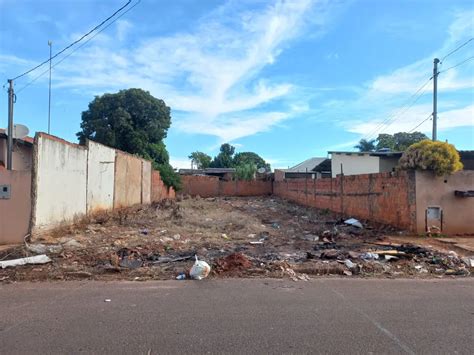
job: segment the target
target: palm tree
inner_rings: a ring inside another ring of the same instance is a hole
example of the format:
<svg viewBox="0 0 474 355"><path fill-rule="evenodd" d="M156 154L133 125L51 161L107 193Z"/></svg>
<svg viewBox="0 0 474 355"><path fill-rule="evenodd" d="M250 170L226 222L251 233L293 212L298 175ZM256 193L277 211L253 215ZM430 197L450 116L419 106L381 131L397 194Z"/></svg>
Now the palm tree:
<svg viewBox="0 0 474 355"><path fill-rule="evenodd" d="M365 152L374 151L375 149L375 139L369 140L365 139L361 139L359 142L354 148L358 149L361 152Z"/></svg>

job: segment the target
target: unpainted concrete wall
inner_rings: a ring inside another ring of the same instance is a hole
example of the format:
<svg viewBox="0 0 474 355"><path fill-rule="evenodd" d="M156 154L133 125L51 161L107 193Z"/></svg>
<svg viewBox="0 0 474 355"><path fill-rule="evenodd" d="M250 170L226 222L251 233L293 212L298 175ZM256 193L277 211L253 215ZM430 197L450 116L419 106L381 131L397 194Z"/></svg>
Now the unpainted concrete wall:
<svg viewBox="0 0 474 355"><path fill-rule="evenodd" d="M23 243L24 237L28 234L31 214L31 171L6 171L0 171L0 185L10 185L11 189L11 199L0 199L0 244L10 244Z"/></svg>
<svg viewBox="0 0 474 355"><path fill-rule="evenodd" d="M198 195L202 197L227 196L251 196L268 195L272 193L272 181L255 180L247 181L221 181L218 177L189 175L183 175L181 177L183 185L182 193L194 196Z"/></svg>
<svg viewBox="0 0 474 355"><path fill-rule="evenodd" d="M35 171L33 178L33 199L34 203L33 218L34 232L39 233L43 230L52 228L64 222L71 222L77 217L86 214L87 187L87 152L86 148L40 132L36 136Z"/></svg>
<svg viewBox="0 0 474 355"><path fill-rule="evenodd" d="M140 204L142 199L142 159L136 157L132 155L118 151L116 152L115 171L114 208L122 208Z"/></svg>
<svg viewBox="0 0 474 355"><path fill-rule="evenodd" d="M345 176L313 180L309 179L289 179L279 182L275 181L273 188L274 194L292 201L305 205L322 209L328 209L343 215L377 222L394 226L403 229L414 230L416 222L415 189L414 173L402 172L395 174L386 173Z"/></svg>
<svg viewBox="0 0 474 355"><path fill-rule="evenodd" d="M88 160L87 161L87 213L92 214L104 210L109 210L113 208L114 190L115 158L116 153L114 149L92 141L87 141Z"/></svg>
<svg viewBox="0 0 474 355"><path fill-rule="evenodd" d="M474 197L457 197L453 194L455 190L465 191L474 190L474 171L468 170L457 172L447 177L438 177L431 173L418 171L416 173L416 206L417 232L422 233L426 232L426 226L425 215L427 207L440 207L443 215L443 220L442 233L451 234L474 234Z"/></svg>
<svg viewBox="0 0 474 355"><path fill-rule="evenodd" d="M143 160L142 163L142 190L141 203L144 204L150 204L151 202L152 170L151 162L149 161Z"/></svg>
<svg viewBox="0 0 474 355"><path fill-rule="evenodd" d="M335 178L336 176L341 174L341 163L343 167L343 172L345 176L351 175L379 173L379 158L367 154L360 153L361 155L350 154L340 153L331 153L331 161L332 177Z"/></svg>

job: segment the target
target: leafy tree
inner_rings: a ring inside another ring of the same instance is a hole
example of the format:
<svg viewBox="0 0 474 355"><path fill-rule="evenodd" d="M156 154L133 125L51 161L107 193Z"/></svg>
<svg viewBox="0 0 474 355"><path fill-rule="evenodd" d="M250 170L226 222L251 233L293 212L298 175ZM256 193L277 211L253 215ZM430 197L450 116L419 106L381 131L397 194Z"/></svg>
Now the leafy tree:
<svg viewBox="0 0 474 355"><path fill-rule="evenodd" d="M82 112L81 132L76 133L80 143L84 145L86 138L142 157L151 160L159 170L165 172L162 176L165 184L178 188L178 184L174 183L180 179L169 164L169 156L163 141L171 124L170 108L163 101L152 96L149 92L136 88L118 91L118 93L97 96L89 103L88 110ZM173 173L177 175L172 177Z"/></svg>
<svg viewBox="0 0 474 355"><path fill-rule="evenodd" d="M367 152L374 151L375 149L375 140L371 140L361 139L359 142L354 148L358 149L361 152Z"/></svg>
<svg viewBox="0 0 474 355"><path fill-rule="evenodd" d="M227 143L221 145L220 149L220 153L215 157L214 158L210 165L210 167L215 168L232 168L233 166L233 156L235 151L235 147Z"/></svg>
<svg viewBox="0 0 474 355"><path fill-rule="evenodd" d="M251 163L245 163L236 167L236 171L234 177L237 180L251 180L255 178L256 170L257 172L257 167L255 164Z"/></svg>
<svg viewBox="0 0 474 355"><path fill-rule="evenodd" d="M212 159L211 156L208 155L202 152L196 151L195 151L188 156L188 158L192 160L193 165L196 165L197 169L205 169L209 167L211 163Z"/></svg>
<svg viewBox="0 0 474 355"><path fill-rule="evenodd" d="M443 142L427 140L423 140L410 146L404 153L399 162L400 169L416 169L433 171L437 175L439 176L451 174L463 168L463 166L460 160L459 154L453 145Z"/></svg>
<svg viewBox="0 0 474 355"><path fill-rule="evenodd" d="M415 143L428 139L426 135L420 132L407 133L405 132L398 132L393 135L387 134L378 134L376 149L388 148L394 151L404 151L410 146Z"/></svg>
<svg viewBox="0 0 474 355"><path fill-rule="evenodd" d="M233 159L233 165L236 167L246 164L251 164L256 165L257 169L262 168L262 167L266 169L266 171L270 171L271 169L270 164L266 163L264 159L262 158L257 154L253 152L242 152L235 154L235 155Z"/></svg>

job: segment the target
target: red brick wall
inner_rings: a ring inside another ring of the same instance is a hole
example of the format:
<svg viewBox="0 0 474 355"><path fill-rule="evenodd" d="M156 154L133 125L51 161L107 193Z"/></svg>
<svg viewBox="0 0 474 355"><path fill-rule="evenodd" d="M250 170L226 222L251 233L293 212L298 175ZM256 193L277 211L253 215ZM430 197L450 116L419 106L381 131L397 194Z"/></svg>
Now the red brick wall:
<svg viewBox="0 0 474 355"><path fill-rule="evenodd" d="M257 180L247 181L221 181L218 177L204 176L194 176L186 175L181 177L183 185L182 193L194 196L198 195L202 197L229 196L251 196L268 195L272 193L272 181L266 181Z"/></svg>
<svg viewBox="0 0 474 355"><path fill-rule="evenodd" d="M414 230L416 220L415 181L413 172L401 172L396 174L386 173L357 175L315 180L307 179L290 179L274 182L273 194L301 204L323 209L325 208L354 218L371 220L377 222L392 225L404 229Z"/></svg>
<svg viewBox="0 0 474 355"><path fill-rule="evenodd" d="M151 201L154 202L159 201L165 199L175 199L175 192L172 187L168 188L161 179L159 171L152 170L151 185L152 183L151 190Z"/></svg>

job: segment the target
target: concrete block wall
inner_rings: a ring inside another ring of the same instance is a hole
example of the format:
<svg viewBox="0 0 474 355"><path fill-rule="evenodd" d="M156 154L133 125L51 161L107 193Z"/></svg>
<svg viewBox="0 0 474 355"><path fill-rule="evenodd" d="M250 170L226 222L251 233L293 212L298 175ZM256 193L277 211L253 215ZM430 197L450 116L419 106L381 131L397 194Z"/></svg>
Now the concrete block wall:
<svg viewBox="0 0 474 355"><path fill-rule="evenodd" d="M31 217L24 217L34 236L62 225L72 223L79 218L101 211L127 207L139 204L147 204L165 198L175 198L175 190L166 188L160 178L159 173L153 171L151 162L89 140L85 146L77 145L44 133L38 133L35 138L34 151L34 162L32 178L31 199L28 196L28 204L31 200L32 210ZM1 243L3 233L0 237Z"/></svg>
<svg viewBox="0 0 474 355"><path fill-rule="evenodd" d="M87 211L87 150L85 146L81 146L40 132L35 138L34 168L32 181L33 203L32 221L34 233L39 233L43 230L54 228L64 222L72 221L76 218L85 215Z"/></svg>
<svg viewBox="0 0 474 355"><path fill-rule="evenodd" d="M181 177L183 186L182 193L194 196L198 195L202 197L229 196L251 196L270 195L272 192L272 181L255 180L249 181L225 181L221 180L217 177L209 176L203 176L185 175Z"/></svg>
<svg viewBox="0 0 474 355"><path fill-rule="evenodd" d="M401 172L397 174L386 173L345 176L340 176L336 178L315 180L307 179L290 179L274 182L273 193L276 195L300 204L322 209L328 209L346 216L369 220L398 227L402 229L414 230L416 223L415 181L413 172Z"/></svg>
<svg viewBox="0 0 474 355"><path fill-rule="evenodd" d="M87 163L87 213L90 214L105 210L113 209L114 195L115 157L116 153L114 149L92 141L87 141L87 150L88 154Z"/></svg>

